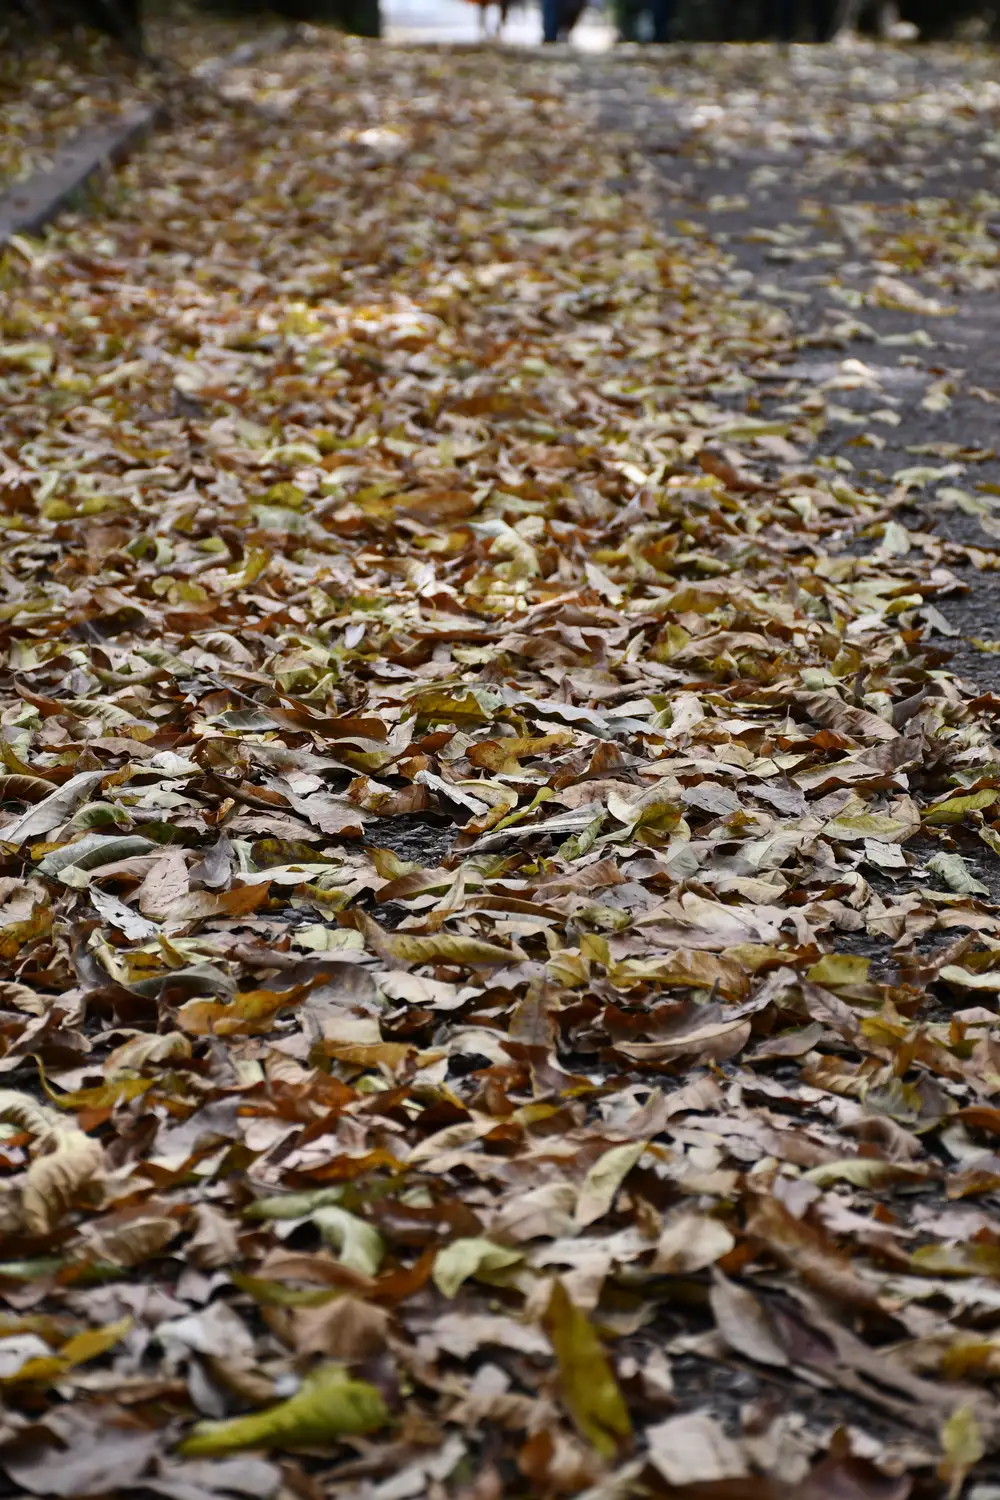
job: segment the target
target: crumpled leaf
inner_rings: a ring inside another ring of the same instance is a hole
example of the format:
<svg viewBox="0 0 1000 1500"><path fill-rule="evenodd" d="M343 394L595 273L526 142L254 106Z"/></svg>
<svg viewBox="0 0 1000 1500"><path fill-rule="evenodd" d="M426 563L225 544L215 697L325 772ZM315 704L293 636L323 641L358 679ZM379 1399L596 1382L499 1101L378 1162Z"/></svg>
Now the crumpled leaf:
<svg viewBox="0 0 1000 1500"><path fill-rule="evenodd" d="M333 1204L314 1209L311 1216L324 1241L332 1245L342 1263L367 1275L375 1275L385 1254L384 1242L378 1231L362 1219Z"/></svg>
<svg viewBox="0 0 1000 1500"><path fill-rule="evenodd" d="M796 1218L777 1199L758 1196L747 1222L747 1233L759 1237L781 1264L794 1267L807 1283L839 1302L852 1306L873 1308L878 1306L878 1299L873 1287L856 1273L847 1257L835 1249L816 1229Z"/></svg>
<svg viewBox="0 0 1000 1500"><path fill-rule="evenodd" d="M927 869L942 878L949 889L960 894L974 894L990 895L989 887L973 876L965 860L958 854L941 852L928 859L926 865Z"/></svg>
<svg viewBox="0 0 1000 1500"><path fill-rule="evenodd" d="M0 1090L0 1119L15 1122L33 1137L34 1154L25 1178L22 1197L22 1210L26 1226L31 1233L46 1234L56 1225L78 1197L98 1201L103 1190L106 1171L104 1153L99 1142L66 1122L61 1116L37 1104L30 1097L8 1090Z"/></svg>

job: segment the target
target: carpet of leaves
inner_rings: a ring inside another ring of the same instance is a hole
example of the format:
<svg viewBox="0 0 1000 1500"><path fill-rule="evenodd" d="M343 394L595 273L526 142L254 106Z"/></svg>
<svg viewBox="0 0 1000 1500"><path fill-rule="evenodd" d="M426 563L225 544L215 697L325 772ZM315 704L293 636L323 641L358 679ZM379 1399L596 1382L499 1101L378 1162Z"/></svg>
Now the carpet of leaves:
<svg viewBox="0 0 1000 1500"><path fill-rule="evenodd" d="M9 249L0 269L1 760L0 889L0 1466L13 1494L494 1499L579 1494L878 1500L958 1492L1000 1441L997 1340L1000 922L962 851L1000 852L1000 769L990 733L998 703L949 674L933 601L961 587L933 542L912 547L889 496L810 457L822 412L810 396L762 418L755 383L797 349L792 319L751 294L712 241L657 228L651 179L633 141L598 130L585 64L483 51L418 53L316 38L236 80L238 111L210 97L120 173L101 212Z"/></svg>

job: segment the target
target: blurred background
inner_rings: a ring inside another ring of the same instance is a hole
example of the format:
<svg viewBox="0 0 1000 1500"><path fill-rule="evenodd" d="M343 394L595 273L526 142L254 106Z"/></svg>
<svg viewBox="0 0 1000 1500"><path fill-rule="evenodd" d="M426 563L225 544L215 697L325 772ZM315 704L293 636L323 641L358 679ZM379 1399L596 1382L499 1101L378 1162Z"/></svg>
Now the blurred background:
<svg viewBox="0 0 1000 1500"><path fill-rule="evenodd" d="M189 21L193 14L243 20L275 14L291 20L334 24L351 33L405 41L474 43L481 39L480 4L473 0L178 0L173 6L170 0L0 0L0 48L16 46L23 35L55 34L83 26L104 32L126 45L142 47L143 27L161 23L175 12ZM983 40L1000 38L1000 0L827 0L826 36L816 35L815 7L800 5L799 40L823 41L846 28L873 35L890 34L905 40ZM773 38L781 32L782 0L676 0L671 39L682 42L757 41ZM601 50L614 42L630 0L602 0L585 8L571 35L573 44L585 50ZM504 42L531 45L540 40L539 9L534 0L513 1L503 33Z"/></svg>

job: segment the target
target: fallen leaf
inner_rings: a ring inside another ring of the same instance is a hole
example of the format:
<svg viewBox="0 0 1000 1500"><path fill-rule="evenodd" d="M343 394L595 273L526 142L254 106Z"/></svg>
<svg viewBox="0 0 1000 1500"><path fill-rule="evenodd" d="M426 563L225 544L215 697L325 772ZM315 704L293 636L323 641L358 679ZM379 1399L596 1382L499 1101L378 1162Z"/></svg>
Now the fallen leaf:
<svg viewBox="0 0 1000 1500"><path fill-rule="evenodd" d="M607 1357L592 1326L583 1313L573 1304L562 1283L555 1281L543 1322L555 1352L563 1400L581 1436L603 1457L611 1458L623 1451L631 1443L632 1429L628 1410Z"/></svg>
<svg viewBox="0 0 1000 1500"><path fill-rule="evenodd" d="M461 1286L471 1277L484 1277L488 1282L493 1274L505 1271L523 1259L521 1252L496 1244L485 1238L457 1239L436 1254L432 1276L439 1291L446 1297L454 1297Z"/></svg>
<svg viewBox="0 0 1000 1500"><path fill-rule="evenodd" d="M750 1289L729 1279L716 1269L713 1273L710 1302L718 1330L728 1346L746 1357L769 1366L786 1367L790 1361L773 1321L768 1315L765 1307Z"/></svg>
<svg viewBox="0 0 1000 1500"><path fill-rule="evenodd" d="M281 1451L331 1445L343 1437L374 1432L388 1423L389 1415L379 1391L367 1382L352 1379L339 1365L321 1365L304 1380L297 1394L263 1411L222 1421L200 1423L177 1449L183 1457L210 1457L251 1448L275 1449Z"/></svg>
<svg viewBox="0 0 1000 1500"><path fill-rule="evenodd" d="M578 1228L584 1228L601 1218L609 1211L619 1188L645 1151L646 1143L641 1141L610 1148L591 1167L581 1187L574 1213L574 1221Z"/></svg>
<svg viewBox="0 0 1000 1500"><path fill-rule="evenodd" d="M727 1437L720 1423L706 1412L698 1411L670 1418L650 1428L647 1433L651 1461L659 1473L673 1488L692 1484L715 1484L744 1478L749 1471L737 1445Z"/></svg>

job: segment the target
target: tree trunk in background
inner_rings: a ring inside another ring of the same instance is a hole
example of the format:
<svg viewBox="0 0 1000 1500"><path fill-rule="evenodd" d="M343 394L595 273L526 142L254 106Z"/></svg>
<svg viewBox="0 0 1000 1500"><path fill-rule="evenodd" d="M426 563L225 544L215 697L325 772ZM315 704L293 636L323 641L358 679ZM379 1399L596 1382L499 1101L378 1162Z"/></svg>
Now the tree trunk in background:
<svg viewBox="0 0 1000 1500"><path fill-rule="evenodd" d="M142 0L0 0L0 31L9 26L28 35L66 32L78 25L90 26L114 36L135 55L142 53ZM380 0L269 0L200 0L205 9L234 16L263 14L271 11L295 20L332 24L351 34L372 37L381 36Z"/></svg>
<svg viewBox="0 0 1000 1500"><path fill-rule="evenodd" d="M379 37L381 33L381 20L379 0L272 0L274 9L293 20L332 24L351 34L369 37Z"/></svg>
<svg viewBox="0 0 1000 1500"><path fill-rule="evenodd" d="M984 32L1000 39L1000 0L898 0L898 5L891 0L798 0L796 35L801 40L828 40L842 29L857 29L869 35L885 35L892 23L899 19L915 24L923 41L953 37L971 22L979 20ZM675 39L682 42L725 41L746 41L776 38L778 6L775 0L678 0L674 32ZM640 6L643 0L617 0L621 9Z"/></svg>
<svg viewBox="0 0 1000 1500"><path fill-rule="evenodd" d="M0 27L12 26L22 33L54 34L68 31L79 25L92 27L115 37L131 52L137 55L142 53L142 27L141 0L0 0Z"/></svg>

